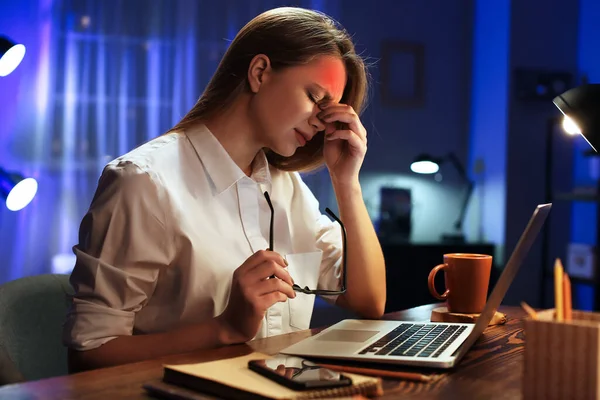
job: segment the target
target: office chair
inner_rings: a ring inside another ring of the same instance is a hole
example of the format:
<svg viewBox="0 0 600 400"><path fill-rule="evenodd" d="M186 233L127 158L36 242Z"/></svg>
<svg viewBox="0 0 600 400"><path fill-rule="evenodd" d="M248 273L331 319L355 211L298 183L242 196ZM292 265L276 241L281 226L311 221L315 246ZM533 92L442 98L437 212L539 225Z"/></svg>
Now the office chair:
<svg viewBox="0 0 600 400"><path fill-rule="evenodd" d="M0 285L0 381L5 384L26 380L35 380L68 374L67 359L67 350L62 343L62 327L73 291L69 283L69 276L60 274L44 274L22 278Z"/></svg>

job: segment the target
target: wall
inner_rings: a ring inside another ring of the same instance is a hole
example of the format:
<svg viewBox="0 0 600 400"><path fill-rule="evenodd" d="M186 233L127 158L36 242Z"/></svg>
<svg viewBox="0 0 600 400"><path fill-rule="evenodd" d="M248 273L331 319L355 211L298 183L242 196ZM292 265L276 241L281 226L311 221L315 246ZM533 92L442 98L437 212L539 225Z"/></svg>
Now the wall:
<svg viewBox="0 0 600 400"><path fill-rule="evenodd" d="M463 186L451 165L444 165L442 182L438 183L430 176L417 176L409 171L410 162L420 153L428 153L440 157L452 151L465 163L468 144L468 132L470 85L472 17L473 2L469 0L451 1L437 0L433 1L383 0L372 3L355 0L343 1L339 20L355 38L359 52L368 57L375 66L371 69L373 85L370 105L363 116L363 122L369 133L369 147L361 178L366 201L373 220L378 219L379 191L381 185L410 188L413 192L414 207L413 220L413 241L436 241L441 233L451 231L459 211ZM421 107L402 107L382 103L381 58L381 44L383 40L392 40L418 42L424 45L425 104Z"/></svg>
<svg viewBox="0 0 600 400"><path fill-rule="evenodd" d="M470 240L490 241L496 244L495 265L502 265L505 234L506 200L506 159L509 76L510 0L493 1L479 0L475 3L472 57L473 64L471 82L469 168L472 177L476 182L473 201L467 217L467 232Z"/></svg>
<svg viewBox="0 0 600 400"><path fill-rule="evenodd" d="M560 114L551 101L531 101L517 100L512 84L509 91L507 153L506 216L506 254L510 254L525 226L536 204L545 202L545 183L544 179L546 138L548 120ZM510 69L523 68L570 72L576 75L577 69L577 53L579 6L578 2L567 2L556 0L532 0L527 2L513 1L511 6L510 49ZM523 300L533 304L539 304L541 294L542 254L541 241L537 240L513 284L505 300L506 304L517 304Z"/></svg>
<svg viewBox="0 0 600 400"><path fill-rule="evenodd" d="M580 14L578 48L578 66L579 74L587 77L590 83L600 84L600 52L597 45L600 41L600 3L596 0L580 0ZM598 206L592 202L575 202L571 203L572 216L570 233L572 243L578 243L593 246L597 245L597 220ZM588 144L581 138L575 147L574 157L575 161L573 177L575 186L584 187L596 186L600 175L600 161L598 157L585 157L582 152L589 149ZM594 291L591 285L576 285L575 290L576 297L574 306L579 309L592 309L594 302Z"/></svg>
<svg viewBox="0 0 600 400"><path fill-rule="evenodd" d="M424 151L440 155L452 150L469 163L469 172L478 182L469 217L469 237L473 240L489 240L499 245L496 261L502 266L514 248L535 206L545 201L545 155L547 124L558 112L550 101L523 101L515 98L513 73L518 67L577 73L579 2L543 1L539 0L524 2L506 0L492 3L483 0L476 2L451 2L381 1L374 7L351 3L351 12L344 6L341 16L342 22L358 38L361 48L377 61L380 42L384 37L424 42L426 51L425 74L427 100L423 108L400 108L383 105L378 95L381 88L376 85L372 105L363 118L369 133L369 152L362 171L365 196L373 218L377 219L378 189L382 183L412 188L415 194L415 213L412 226L423 227L437 219L437 226L428 226L426 232L415 229L412 237L436 239L438 234L450 228L458 202L459 186L455 176L442 183L450 186L449 202L442 196L418 197L432 180L409 179L408 168L411 158ZM522 300L538 304L541 292L541 235L532 249L506 298L506 303L517 304ZM486 168L481 176L474 174L474 168L481 159ZM373 72L374 82L381 84L376 68Z"/></svg>

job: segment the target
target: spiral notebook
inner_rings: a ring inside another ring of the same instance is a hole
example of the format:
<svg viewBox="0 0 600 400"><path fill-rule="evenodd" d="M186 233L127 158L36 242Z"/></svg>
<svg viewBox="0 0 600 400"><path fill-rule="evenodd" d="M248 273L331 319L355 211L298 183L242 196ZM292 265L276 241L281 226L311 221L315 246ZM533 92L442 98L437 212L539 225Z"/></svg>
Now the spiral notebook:
<svg viewBox="0 0 600 400"><path fill-rule="evenodd" d="M175 399L209 399L216 395L220 398L241 399L291 399L295 400L349 396L360 394L367 396L379 395L383 394L381 378L347 373L344 374L352 379L353 385L332 389L320 389L305 391L294 391L248 369L248 361L254 359L268 359L273 357L262 353L255 352L248 355L210 362L180 365L164 365L163 381L146 383L143 387L153 395Z"/></svg>

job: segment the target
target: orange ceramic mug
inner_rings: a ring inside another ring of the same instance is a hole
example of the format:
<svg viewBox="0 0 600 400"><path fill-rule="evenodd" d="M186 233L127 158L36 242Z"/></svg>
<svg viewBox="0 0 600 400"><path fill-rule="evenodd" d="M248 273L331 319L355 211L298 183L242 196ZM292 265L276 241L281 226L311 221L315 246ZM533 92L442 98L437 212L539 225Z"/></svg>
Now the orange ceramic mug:
<svg viewBox="0 0 600 400"><path fill-rule="evenodd" d="M448 311L454 313L459 313L474 314L482 312L486 302L492 263L492 256L490 255L463 253L444 254L444 263L433 268L428 277L428 285L430 293L439 300L446 300ZM446 291L442 294L438 293L434 285L434 280L436 273L441 270L444 270Z"/></svg>

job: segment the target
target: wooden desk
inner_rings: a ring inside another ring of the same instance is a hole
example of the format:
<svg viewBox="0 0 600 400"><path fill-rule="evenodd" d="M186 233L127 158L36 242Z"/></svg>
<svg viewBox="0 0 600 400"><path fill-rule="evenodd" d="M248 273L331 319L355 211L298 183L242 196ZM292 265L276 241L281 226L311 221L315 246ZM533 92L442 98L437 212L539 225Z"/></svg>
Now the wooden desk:
<svg viewBox="0 0 600 400"><path fill-rule="evenodd" d="M449 399L480 398L491 399L496 398L521 399L521 385L523 354L523 336L521 320L526 314L518 307L501 307L501 311L508 315L508 324L488 328L476 344L455 369L448 371L435 371L443 374L442 378L434 383L427 384L404 381L386 381L384 388L394 390L386 398L420 398ZM274 354L285 347L319 331L309 330L253 341L247 344L233 346L207 351L202 351L87 372L61 377L5 386L0 388L0 398L19 399L111 399L150 399L142 388L142 383L162 377L162 363L187 363L207 361L247 354L253 351L259 351ZM439 305L434 304L414 308L409 310L387 314L384 319L396 319L422 321L428 319L432 308Z"/></svg>

